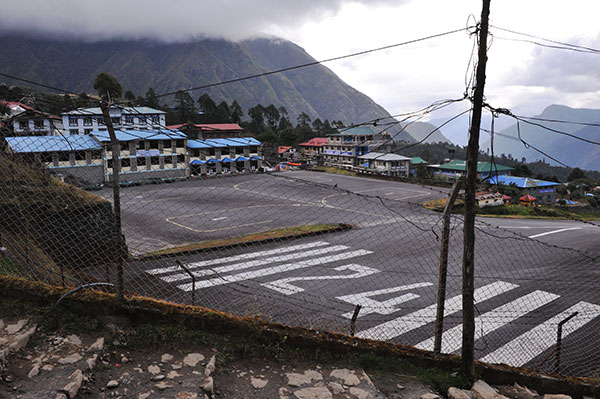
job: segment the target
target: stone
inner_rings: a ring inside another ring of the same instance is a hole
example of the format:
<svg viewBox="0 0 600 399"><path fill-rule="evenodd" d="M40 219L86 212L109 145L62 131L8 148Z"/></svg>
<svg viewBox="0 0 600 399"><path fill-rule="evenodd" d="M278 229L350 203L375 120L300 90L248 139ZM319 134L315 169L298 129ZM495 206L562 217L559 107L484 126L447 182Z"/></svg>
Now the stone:
<svg viewBox="0 0 600 399"><path fill-rule="evenodd" d="M150 397L152 393L152 391L149 392L141 393L138 394L138 399L146 399Z"/></svg>
<svg viewBox="0 0 600 399"><path fill-rule="evenodd" d="M88 352L93 352L98 353L103 351L104 347L104 337L100 337L102 338L98 338L93 344L92 343L88 349Z"/></svg>
<svg viewBox="0 0 600 399"><path fill-rule="evenodd" d="M75 352L75 353L60 359L58 361L59 364L73 364L77 362L82 359L82 355L78 354L80 353Z"/></svg>
<svg viewBox="0 0 600 399"><path fill-rule="evenodd" d="M167 378L172 380L176 378L182 376L178 372L173 370L174 371L170 371L167 375Z"/></svg>
<svg viewBox="0 0 600 399"><path fill-rule="evenodd" d="M447 395L448 399L475 399L475 394L471 391L463 390L458 388L452 387L451 386L448 390Z"/></svg>
<svg viewBox="0 0 600 399"><path fill-rule="evenodd" d="M213 355L206 366L205 371L205 375L207 376L211 376L214 371L216 367L216 355Z"/></svg>
<svg viewBox="0 0 600 399"><path fill-rule="evenodd" d="M38 375L40 371L40 367L39 364L34 364L34 365L28 374L28 378L30 379Z"/></svg>
<svg viewBox="0 0 600 399"><path fill-rule="evenodd" d="M420 399L440 399L440 396L436 394L432 393L427 393L420 396Z"/></svg>
<svg viewBox="0 0 600 399"><path fill-rule="evenodd" d="M0 330L4 329L5 324L3 320L1 318L0 320Z"/></svg>
<svg viewBox="0 0 600 399"><path fill-rule="evenodd" d="M376 391L377 389L374 384L364 370L362 370L362 378L371 389Z"/></svg>
<svg viewBox="0 0 600 399"><path fill-rule="evenodd" d="M310 387L306 388L300 389L294 392L294 396L299 399L332 399L333 397L330 391L325 387Z"/></svg>
<svg viewBox="0 0 600 399"><path fill-rule="evenodd" d="M161 356L161 362L164 363L171 362L169 361L173 360L174 356L170 354L166 353Z"/></svg>
<svg viewBox="0 0 600 399"><path fill-rule="evenodd" d="M330 377L335 378L342 381L343 384L349 386L355 386L361 383L353 370L345 369L337 369L330 372Z"/></svg>
<svg viewBox="0 0 600 399"><path fill-rule="evenodd" d="M336 382L329 382L328 385L335 396L344 392L344 387L340 384Z"/></svg>
<svg viewBox="0 0 600 399"><path fill-rule="evenodd" d="M182 368L182 364L180 363L173 363L171 366L172 369L175 370L180 370Z"/></svg>
<svg viewBox="0 0 600 399"><path fill-rule="evenodd" d="M207 377L201 387L203 391L210 394L214 393L214 381L212 377Z"/></svg>
<svg viewBox="0 0 600 399"><path fill-rule="evenodd" d="M351 387L349 391L351 395L352 395L359 399L370 399L374 398L374 395L366 390L354 387Z"/></svg>
<svg viewBox="0 0 600 399"><path fill-rule="evenodd" d="M16 333L22 329L28 322L28 320L27 319L23 319L14 324L10 324L5 327L5 330L7 334L12 335Z"/></svg>
<svg viewBox="0 0 600 399"><path fill-rule="evenodd" d="M119 382L116 380L111 380L107 382L106 388L111 389L113 389L119 386Z"/></svg>
<svg viewBox="0 0 600 399"><path fill-rule="evenodd" d="M175 397L175 399L196 399L198 398L198 394L194 392L179 392Z"/></svg>
<svg viewBox="0 0 600 399"><path fill-rule="evenodd" d="M538 396L528 389L515 384L515 386L500 386L494 387L500 394L513 399L532 399Z"/></svg>
<svg viewBox="0 0 600 399"><path fill-rule="evenodd" d="M69 392L69 398L75 398L83 382L83 374L81 370L77 369L69 376L69 383L62 390Z"/></svg>
<svg viewBox="0 0 600 399"><path fill-rule="evenodd" d="M320 381L324 378L320 372L313 370L306 370L303 374L295 373L286 373L286 377L288 378L288 385L294 387L300 387L303 385L309 384L313 381Z"/></svg>
<svg viewBox="0 0 600 399"><path fill-rule="evenodd" d="M96 364L98 357L97 353L96 355L95 353L92 357L87 359L86 362L87 365L89 370L93 370Z"/></svg>
<svg viewBox="0 0 600 399"><path fill-rule="evenodd" d="M204 360L204 356L202 354L196 353L191 353L187 355L186 355L183 360L183 364L189 367L190 367L194 368L199 362Z"/></svg>
<svg viewBox="0 0 600 399"><path fill-rule="evenodd" d="M159 374L158 375L154 375L151 379L153 382L157 382L161 381L165 379L165 375Z"/></svg>
<svg viewBox="0 0 600 399"><path fill-rule="evenodd" d="M154 385L154 387L161 391L163 391L167 389L172 387L172 385L167 383L166 381L161 381Z"/></svg>
<svg viewBox="0 0 600 399"><path fill-rule="evenodd" d="M248 372L242 371L244 372L239 372L238 375L238 377L243 377L248 374L246 373Z"/></svg>
<svg viewBox="0 0 600 399"><path fill-rule="evenodd" d="M404 390L405 388L403 385L399 384L397 384L396 387L398 390Z"/></svg>
<svg viewBox="0 0 600 399"><path fill-rule="evenodd" d="M42 371L50 372L51 371L54 369L54 366L50 364L47 364L41 367Z"/></svg>
<svg viewBox="0 0 600 399"><path fill-rule="evenodd" d="M147 367L148 372L151 374L156 375L160 373L161 371L160 367L159 367L156 365L151 365Z"/></svg>
<svg viewBox="0 0 600 399"><path fill-rule="evenodd" d="M279 399L289 399L290 391L285 387L280 387L278 391L279 395Z"/></svg>
<svg viewBox="0 0 600 399"><path fill-rule="evenodd" d="M256 389L261 389L265 387L268 383L268 380L259 378L251 377L251 385Z"/></svg>
<svg viewBox="0 0 600 399"><path fill-rule="evenodd" d="M543 399L572 399L572 397L568 395L562 394L545 394L543 397Z"/></svg>
<svg viewBox="0 0 600 399"><path fill-rule="evenodd" d="M16 352L26 346L31 336L35 333L36 329L35 325L25 332L21 334L16 336L14 340L10 345L8 349L10 350L8 351Z"/></svg>
<svg viewBox="0 0 600 399"><path fill-rule="evenodd" d="M72 344L75 345L80 346L82 342L81 343L81 339L76 335L74 334L66 337L66 340Z"/></svg>
<svg viewBox="0 0 600 399"><path fill-rule="evenodd" d="M127 357L123 355L121 358L121 363L128 363L130 361Z"/></svg>
<svg viewBox="0 0 600 399"><path fill-rule="evenodd" d="M474 383L471 389L473 391L478 395L479 395L478 399L508 399L503 395L499 394L495 389L490 386L483 380L479 380Z"/></svg>

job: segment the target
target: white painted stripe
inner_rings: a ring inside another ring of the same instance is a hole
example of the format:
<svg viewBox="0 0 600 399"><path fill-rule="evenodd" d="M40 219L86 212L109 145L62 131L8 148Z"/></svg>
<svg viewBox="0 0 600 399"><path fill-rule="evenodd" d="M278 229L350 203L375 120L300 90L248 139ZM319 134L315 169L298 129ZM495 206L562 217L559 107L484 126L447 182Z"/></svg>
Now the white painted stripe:
<svg viewBox="0 0 600 399"><path fill-rule="evenodd" d="M227 276L222 278L220 277L201 281L196 283L196 288L198 289L226 284L269 275L296 270L309 267L352 258L365 255L372 253L372 251L362 250L357 250L332 256L328 256L295 263L290 263L242 273ZM177 287L185 291L192 291L192 283L186 283Z"/></svg>
<svg viewBox="0 0 600 399"><path fill-rule="evenodd" d="M543 233L529 236L529 238L536 238L548 235L566 231L575 230L581 229L581 227L571 227L573 228L568 228L560 229Z"/></svg>
<svg viewBox="0 0 600 399"><path fill-rule="evenodd" d="M475 334L474 339L477 340L526 314L535 310L559 298L561 296L538 290L492 310L476 318L475 319ZM458 325L443 333L442 338L442 353L451 353L461 348L462 344L462 325ZM416 345L417 348L432 351L434 346L434 339L433 337Z"/></svg>
<svg viewBox="0 0 600 399"><path fill-rule="evenodd" d="M213 221L217 221L227 219L227 217L220 217L211 219Z"/></svg>
<svg viewBox="0 0 600 399"><path fill-rule="evenodd" d="M558 323L575 312L579 312L579 314L563 325L562 335L563 339L600 315L600 306L598 305L585 302L580 302L523 334L480 359L482 362L491 363L505 363L513 366L520 367L524 365L546 350L552 347L556 344L556 338Z"/></svg>
<svg viewBox="0 0 600 399"><path fill-rule="evenodd" d="M211 265L221 264L245 259L249 259L282 253L293 252L293 251L307 249L329 245L329 243L320 241L310 243L302 244L269 250L249 253L233 256L202 261L191 263L187 265L190 269ZM175 271L180 272L182 267L176 266L169 267L146 270L146 273L153 274L161 274Z"/></svg>
<svg viewBox="0 0 600 399"><path fill-rule="evenodd" d="M403 316L399 317L358 333L358 337L383 340L389 340L430 323L435 321L435 318L437 305L435 304ZM474 292L474 302L478 303L486 300L518 287L517 285L502 281L498 281L477 289ZM445 316L461 311L462 307L462 295L458 295L445 301Z"/></svg>
<svg viewBox="0 0 600 399"><path fill-rule="evenodd" d="M266 264L295 260L313 256L317 256L348 249L349 247L342 245L316 249L315 250L299 252L267 258L254 260L213 268L201 270L193 272L194 276L201 277L227 273L229 272L242 270L258 266L268 265ZM179 273L177 274L160 277L164 282L171 282L190 279L189 275L185 273Z"/></svg>
<svg viewBox="0 0 600 399"><path fill-rule="evenodd" d="M292 277L285 278L266 283L260 284L263 286L277 291L286 295L290 295L304 291L304 288L298 287L292 284L292 282L307 281L329 280L354 279L365 277L380 272L380 270L356 264L348 264L350 265L345 265L334 268L335 271L344 271L348 270L356 272L352 274L319 276Z"/></svg>

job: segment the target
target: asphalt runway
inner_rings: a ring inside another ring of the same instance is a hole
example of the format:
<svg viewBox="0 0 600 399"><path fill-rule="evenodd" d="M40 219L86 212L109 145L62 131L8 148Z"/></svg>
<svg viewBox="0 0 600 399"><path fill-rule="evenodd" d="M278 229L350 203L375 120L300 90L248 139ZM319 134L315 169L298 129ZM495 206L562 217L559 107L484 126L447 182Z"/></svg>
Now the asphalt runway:
<svg viewBox="0 0 600 399"><path fill-rule="evenodd" d="M418 206L423 201L443 197L449 190L393 182L301 171L272 176L255 175L123 188L123 225L130 252L140 253L175 245L239 235L302 224L329 223L348 223L354 226L352 230L318 236L177 257L195 272L195 282L177 266L174 257L132 262L126 268L126 285L139 293L178 302L191 303L193 291L195 303L240 315L259 315L269 320L313 328L350 332L350 318L357 304L362 306L356 324L356 335L431 349L438 279L440 214ZM596 334L600 327L600 270L593 256L600 234L598 227L570 221L482 219L477 222L476 265L477 359L553 371L557 324L575 312L579 313L565 325L560 372L582 375L600 369L600 342ZM444 352L460 352L462 229L461 217L453 217L447 282ZM100 270L89 273L103 276Z"/></svg>

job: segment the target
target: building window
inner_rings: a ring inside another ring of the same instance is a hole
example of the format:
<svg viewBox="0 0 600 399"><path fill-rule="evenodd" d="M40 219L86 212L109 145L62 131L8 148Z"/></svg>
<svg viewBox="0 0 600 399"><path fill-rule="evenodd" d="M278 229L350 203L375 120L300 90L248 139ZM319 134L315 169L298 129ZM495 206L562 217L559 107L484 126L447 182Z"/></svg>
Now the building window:
<svg viewBox="0 0 600 399"><path fill-rule="evenodd" d="M44 127L44 121L42 120L34 120L34 128L37 129L43 129Z"/></svg>
<svg viewBox="0 0 600 399"><path fill-rule="evenodd" d="M41 162L46 163L52 163L53 161L52 153L48 152L45 152L41 153Z"/></svg>
<svg viewBox="0 0 600 399"><path fill-rule="evenodd" d="M208 155L211 156L215 156L216 154L216 149L214 148L209 148Z"/></svg>
<svg viewBox="0 0 600 399"><path fill-rule="evenodd" d="M163 145L164 149L168 149L172 147L171 142L171 140L163 140Z"/></svg>
<svg viewBox="0 0 600 399"><path fill-rule="evenodd" d="M144 157L138 157L137 160L137 166L146 166L146 158Z"/></svg>
<svg viewBox="0 0 600 399"><path fill-rule="evenodd" d="M121 161L121 167L123 168L127 168L131 166L130 158L122 158Z"/></svg>
<svg viewBox="0 0 600 399"><path fill-rule="evenodd" d="M160 157L156 156L152 156L150 159L151 163L151 165L159 165L160 163Z"/></svg>
<svg viewBox="0 0 600 399"><path fill-rule="evenodd" d="M85 161L86 159L86 152L84 151L79 151L75 152L75 160L78 161Z"/></svg>
<svg viewBox="0 0 600 399"><path fill-rule="evenodd" d="M87 135L90 135L92 131L92 129L84 129L84 133Z"/></svg>
<svg viewBox="0 0 600 399"><path fill-rule="evenodd" d="M134 122L134 120L133 115L125 115L125 123L128 124L133 124Z"/></svg>
<svg viewBox="0 0 600 399"><path fill-rule="evenodd" d="M75 116L69 116L69 126L78 126L78 118Z"/></svg>
<svg viewBox="0 0 600 399"><path fill-rule="evenodd" d="M91 116L87 116L83 118L83 125L86 126L92 126L93 122L92 123L92 118Z"/></svg>
<svg viewBox="0 0 600 399"><path fill-rule="evenodd" d="M95 150L91 152L91 159L93 160L97 160L102 158L102 156L101 151Z"/></svg>
<svg viewBox="0 0 600 399"><path fill-rule="evenodd" d="M256 153L258 152L258 148L255 146L251 146L249 150L250 153Z"/></svg>
<svg viewBox="0 0 600 399"><path fill-rule="evenodd" d="M159 142L156 140L153 140L149 141L150 145L149 143L149 148L152 149L158 149L159 147Z"/></svg>
<svg viewBox="0 0 600 399"><path fill-rule="evenodd" d="M69 154L68 152L61 152L58 154L58 158L59 162L69 162L70 159Z"/></svg>
<svg viewBox="0 0 600 399"><path fill-rule="evenodd" d="M155 124L159 124L160 122L160 116L158 115L153 115L151 116L152 120L152 123Z"/></svg>
<svg viewBox="0 0 600 399"><path fill-rule="evenodd" d="M178 156L177 154L176 162L179 163L184 163L185 161L185 155L181 154L179 154Z"/></svg>
<svg viewBox="0 0 600 399"><path fill-rule="evenodd" d="M121 118L111 118L111 120L114 126L115 125L120 125L121 123Z"/></svg>
<svg viewBox="0 0 600 399"><path fill-rule="evenodd" d="M107 162L107 167L108 169L112 169L113 167L113 161L112 159L108 159Z"/></svg>
<svg viewBox="0 0 600 399"><path fill-rule="evenodd" d="M179 148L183 148L184 146L184 140L180 139L176 140L176 147Z"/></svg>
<svg viewBox="0 0 600 399"><path fill-rule="evenodd" d="M98 125L100 125L104 126L105 124L105 119L102 117L98 117L97 119Z"/></svg>
<svg viewBox="0 0 600 399"><path fill-rule="evenodd" d="M192 156L195 157L199 157L200 155L200 150L198 149L192 149Z"/></svg>
<svg viewBox="0 0 600 399"><path fill-rule="evenodd" d="M70 135L77 135L79 134L79 130L77 129L70 129L69 132Z"/></svg>
<svg viewBox="0 0 600 399"><path fill-rule="evenodd" d="M146 116L142 115L138 115L138 123L140 124L144 124L148 123L146 121Z"/></svg>
<svg viewBox="0 0 600 399"><path fill-rule="evenodd" d="M144 148L144 141L142 140L135 142L135 146L136 150L144 150L145 146Z"/></svg>
<svg viewBox="0 0 600 399"><path fill-rule="evenodd" d="M19 129L24 130L28 129L28 121L24 120L19 120L18 125L19 125Z"/></svg>

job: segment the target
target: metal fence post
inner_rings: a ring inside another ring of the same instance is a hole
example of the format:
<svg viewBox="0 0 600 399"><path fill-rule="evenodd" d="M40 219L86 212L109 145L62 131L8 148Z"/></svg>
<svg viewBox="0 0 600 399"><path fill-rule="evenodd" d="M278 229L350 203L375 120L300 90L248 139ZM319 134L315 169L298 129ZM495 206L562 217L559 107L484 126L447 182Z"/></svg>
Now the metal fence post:
<svg viewBox="0 0 600 399"><path fill-rule="evenodd" d="M451 213L453 206L461 187L461 180L457 179L454 183L450 194L445 206L443 213L443 218L442 233L440 255L439 278L438 285L437 304L435 330L434 351L436 355L440 354L443 329L444 310L446 293L447 268L448 260L449 244Z"/></svg>

